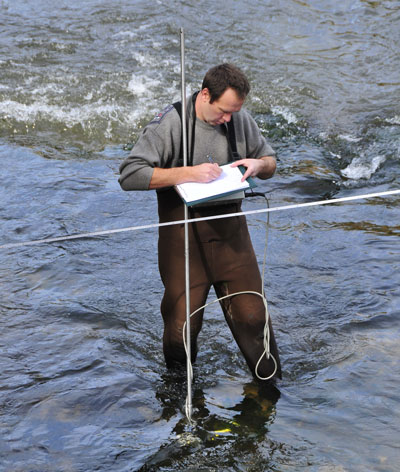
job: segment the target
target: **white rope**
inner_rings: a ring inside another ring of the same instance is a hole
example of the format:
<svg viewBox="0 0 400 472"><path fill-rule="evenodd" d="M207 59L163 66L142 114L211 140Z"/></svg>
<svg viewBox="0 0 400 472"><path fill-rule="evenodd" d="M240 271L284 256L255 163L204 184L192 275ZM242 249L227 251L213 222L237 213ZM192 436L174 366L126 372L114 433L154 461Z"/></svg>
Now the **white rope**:
<svg viewBox="0 0 400 472"><path fill-rule="evenodd" d="M309 202L298 204L293 204L263 209L246 211L206 217L162 223L158 223L136 226L107 230L103 230L87 233L76 234L23 242L15 243L9 243L0 245L0 249L8 249L26 246L31 246L49 243L65 241L77 239L91 238L121 233L162 227L180 224L184 224L185 222L191 223L209 220L264 213L268 213L278 211L283 211L308 207L315 206L333 204L364 199L400 194L400 190L393 190L391 191L380 192L326 200Z"/></svg>
<svg viewBox="0 0 400 472"><path fill-rule="evenodd" d="M190 314L190 318L200 311L215 303L234 296L246 294L250 294L258 296L262 298L264 304L265 310L265 316L264 335L263 344L264 350L261 355L255 367L255 375L261 380L268 380L274 377L277 371L277 362L273 355L269 351L269 344L270 338L268 322L269 324L269 315L267 301L264 294L258 292L252 291L242 291L226 295L220 298L215 299L200 307ZM264 356L268 359L271 357L274 363L274 369L272 373L267 377L263 377L258 374L258 368ZM185 334L186 328L186 321L183 327L183 340L186 353L188 355L186 338ZM191 363L190 365L190 374L193 379L193 371ZM262 286L264 286L264 281L262 281Z"/></svg>
<svg viewBox="0 0 400 472"><path fill-rule="evenodd" d="M246 294L251 294L261 297L264 305L265 313L265 322L263 332L263 350L255 366L255 375L259 380L266 381L272 379L277 372L278 366L277 361L274 356L270 353L270 341L269 318L270 318L267 300L264 291L264 286L266 263L269 229L269 214L268 212L266 224L265 222L266 229L265 246L264 250L263 265L261 281L261 293L253 291L242 291L229 294L214 300L198 308L190 314L189 319L197 313L214 303L218 302L231 297ZM265 355L266 360L272 359L274 364L274 369L270 375L266 377L262 377L258 372L259 366ZM186 321L183 326L183 341L188 364L188 374L190 379L193 380L193 369L185 334L186 332ZM186 411L186 415L188 415L189 408L188 401L186 401L185 409ZM267 203L267 207L269 208L269 203L268 198L264 195Z"/></svg>

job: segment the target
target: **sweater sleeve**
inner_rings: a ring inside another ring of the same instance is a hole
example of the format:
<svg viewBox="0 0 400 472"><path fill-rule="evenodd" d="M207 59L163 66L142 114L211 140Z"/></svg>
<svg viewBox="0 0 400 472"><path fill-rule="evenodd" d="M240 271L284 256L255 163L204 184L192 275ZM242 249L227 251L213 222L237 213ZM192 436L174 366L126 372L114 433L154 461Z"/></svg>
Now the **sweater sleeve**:
<svg viewBox="0 0 400 472"><path fill-rule="evenodd" d="M180 143L181 137L181 122L179 116L175 110L169 108L165 113L159 115L145 127L137 142L132 149L129 156L122 162L119 169L120 173L119 182L123 190L148 190L153 173L155 167L172 167L179 156Z"/></svg>
<svg viewBox="0 0 400 472"><path fill-rule="evenodd" d="M120 173L119 182L123 190L146 190L149 186L153 172L154 167L159 167L161 159L160 154L161 147L157 142L157 135L149 129L145 129L129 155L129 157L124 160L120 166Z"/></svg>

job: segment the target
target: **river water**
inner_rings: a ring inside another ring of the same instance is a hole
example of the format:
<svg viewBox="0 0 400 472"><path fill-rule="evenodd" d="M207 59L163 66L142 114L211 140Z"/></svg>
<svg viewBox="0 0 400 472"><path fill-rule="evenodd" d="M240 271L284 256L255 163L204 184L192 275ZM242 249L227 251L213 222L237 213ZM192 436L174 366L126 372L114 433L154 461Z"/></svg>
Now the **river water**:
<svg viewBox="0 0 400 472"><path fill-rule="evenodd" d="M270 213L265 287L283 365L283 379L276 392L263 393L253 382L216 304L207 308L193 384L193 425L188 425L184 410L186 389L185 376L166 372L161 347L162 324L158 308L163 290L158 276L155 229L0 250L0 470L9 472L172 471L399 471L400 279L400 197L389 196ZM245 104L278 154L278 173L257 188L268 193L270 207L400 189L400 3L396 1L260 0L213 2L208 0L164 1L123 0L99 1L0 0L0 245L52 237L157 223L154 192L122 192L117 182L119 166L147 121L159 110L180 96L180 27L185 28L187 91L196 90L207 68L222 61L235 62L249 75L253 90ZM247 217L261 266L266 238L265 213ZM266 201L258 197L245 200L245 210L263 209Z"/></svg>

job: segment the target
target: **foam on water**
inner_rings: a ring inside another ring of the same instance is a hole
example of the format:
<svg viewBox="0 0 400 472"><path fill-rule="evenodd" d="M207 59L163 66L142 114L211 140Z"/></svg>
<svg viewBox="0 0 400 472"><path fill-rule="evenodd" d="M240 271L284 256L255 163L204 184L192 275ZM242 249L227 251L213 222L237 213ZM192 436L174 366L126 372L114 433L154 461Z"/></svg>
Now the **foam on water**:
<svg viewBox="0 0 400 472"><path fill-rule="evenodd" d="M400 125L400 116L398 115L395 116L391 118L386 118L386 122L390 124L396 125Z"/></svg>
<svg viewBox="0 0 400 472"><path fill-rule="evenodd" d="M373 174L381 167L386 160L385 156L378 155L373 157L370 161L366 161L366 159L361 157L354 158L352 162L345 169L341 170L341 174L345 177L349 179L357 180L364 179L370 179Z"/></svg>
<svg viewBox="0 0 400 472"><path fill-rule="evenodd" d="M162 81L162 73L153 74L144 72L127 74L116 73L107 75L95 88L90 89L86 83L88 79L59 70L48 75L46 83L42 83L42 76L34 75L25 77L24 82L11 89L8 84L0 85L0 92L4 92L0 99L0 115L3 119L3 134L7 129L14 133L24 133L28 126L33 133L36 128L47 128L49 134L54 126L66 130L78 126L82 133L81 140L90 138L93 132L97 133L104 129L104 119L108 123L104 135L106 139L112 141L124 135L128 137L144 117L149 118L172 100L179 96L179 84L173 80L167 87ZM164 60L172 68L177 68L176 62ZM152 56L143 56L143 62L152 62L145 58Z"/></svg>
<svg viewBox="0 0 400 472"><path fill-rule="evenodd" d="M348 135L340 134L338 137L343 140L352 143L356 143L361 141L362 139L363 138L352 136L353 135Z"/></svg>
<svg viewBox="0 0 400 472"><path fill-rule="evenodd" d="M133 94L139 97L145 96L149 98L154 94L155 89L161 85L161 81L157 79L138 74L133 74L131 79L128 84L127 89Z"/></svg>
<svg viewBox="0 0 400 472"><path fill-rule="evenodd" d="M294 124L298 123L298 119L294 113L294 112L289 109L288 107L281 106L275 105L277 106L271 106L271 112L275 115L279 115L283 117L287 122L289 124Z"/></svg>
<svg viewBox="0 0 400 472"><path fill-rule="evenodd" d="M0 103L0 113L4 113L5 119L13 119L19 122L27 123L34 123L40 120L46 120L60 123L69 128L79 124L83 127L92 120L99 117L108 118L117 115L117 110L115 104L94 103L76 107L52 105L43 100L34 102L28 105L9 100Z"/></svg>

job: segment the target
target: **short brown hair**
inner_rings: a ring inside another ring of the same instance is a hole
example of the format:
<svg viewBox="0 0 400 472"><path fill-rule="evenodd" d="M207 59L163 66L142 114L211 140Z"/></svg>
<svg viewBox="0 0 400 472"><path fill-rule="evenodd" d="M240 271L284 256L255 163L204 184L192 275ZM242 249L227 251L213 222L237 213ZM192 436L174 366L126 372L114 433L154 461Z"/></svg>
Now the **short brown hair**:
<svg viewBox="0 0 400 472"><path fill-rule="evenodd" d="M237 67L231 64L224 63L219 65L215 66L208 70L203 80L202 89L208 88L210 95L210 103L212 103L220 98L223 93L229 88L234 89L238 95L238 98L245 99L250 90L250 85L244 73Z"/></svg>

